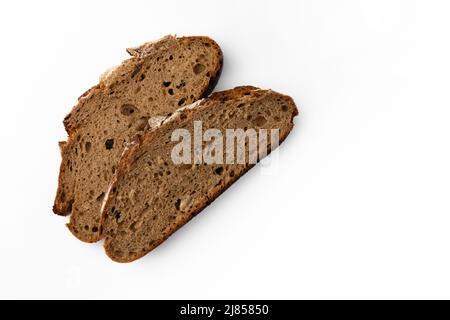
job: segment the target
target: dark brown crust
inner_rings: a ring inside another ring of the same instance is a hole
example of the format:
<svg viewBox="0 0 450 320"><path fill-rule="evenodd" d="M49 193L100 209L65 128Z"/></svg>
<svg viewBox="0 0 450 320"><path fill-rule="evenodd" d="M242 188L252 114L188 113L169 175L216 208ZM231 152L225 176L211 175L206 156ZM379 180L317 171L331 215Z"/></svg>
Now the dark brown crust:
<svg viewBox="0 0 450 320"><path fill-rule="evenodd" d="M66 216L70 214L73 201L73 189L70 195L64 193L63 184L65 174L68 174L66 162L67 160L64 153L64 145L67 145L67 141L61 148L62 159L59 172L58 187L53 208L53 212L59 215ZM180 41L189 40L200 40L215 48L218 53L218 64L212 72L208 86L205 87L200 97L204 97L212 91L221 73L223 61L223 55L221 49L215 41L205 36L195 36L193 37L181 37L176 39ZM105 88L101 80L100 83L91 88L78 98L78 103L65 118L63 123L68 134L68 141L74 138L75 128L71 126L71 117L74 111L82 107L84 101L102 93ZM81 236L75 232L69 224L68 226L70 231L79 239L85 242L95 242L100 240L100 232L97 236L89 238L81 238ZM127 61L135 61L132 59L139 60L134 56Z"/></svg>
<svg viewBox="0 0 450 320"><path fill-rule="evenodd" d="M140 252L131 258L122 258L114 256L108 249L112 239L110 236L106 236L104 245L106 254L115 262L124 263L131 262L143 257L167 239L167 238L193 218L224 192L235 182L255 165L248 165L242 173L233 177L234 178L218 187L217 190L207 195L206 200L201 203L190 213L185 214L179 222L171 225L153 245ZM140 136L136 138L133 144L124 152L112 181L110 189L114 188L126 172L129 166L133 164L139 156L140 146L144 143L150 143L153 139L155 129L146 133L144 137ZM201 103L197 108L212 101L222 101L232 99L243 95L252 94L256 95L267 92L252 86L241 86L233 89L221 92L215 93ZM290 129L285 135L280 137L280 144L286 139L293 127L293 119L298 114L298 110L292 98L286 95L278 94L286 98L290 104L294 107L290 122ZM111 197L105 197L105 203L104 208L107 208L112 199ZM106 213L102 211L102 226L106 216ZM189 112L192 110L186 109L181 112Z"/></svg>
<svg viewBox="0 0 450 320"><path fill-rule="evenodd" d="M58 179L58 186L57 193L53 207L53 212L58 215L65 216L69 215L71 212L71 202L64 201L64 191L62 187L65 170L66 167L65 164L64 149L67 144L68 143L64 141L59 142L60 151L62 159Z"/></svg>

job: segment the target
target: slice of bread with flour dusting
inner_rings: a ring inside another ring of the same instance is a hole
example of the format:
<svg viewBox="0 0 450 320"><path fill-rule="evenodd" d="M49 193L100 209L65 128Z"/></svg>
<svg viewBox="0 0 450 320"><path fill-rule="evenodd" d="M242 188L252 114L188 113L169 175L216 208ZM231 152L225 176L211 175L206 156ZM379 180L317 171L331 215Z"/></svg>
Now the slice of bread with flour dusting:
<svg viewBox="0 0 450 320"><path fill-rule="evenodd" d="M208 98L181 109L165 119L156 127L138 136L128 146L121 158L102 206L102 223L106 253L112 259L119 262L129 262L142 257L161 243L203 209L247 171L260 159L278 145L278 137L280 142L285 139L293 127L293 119L298 113L296 105L290 97L268 90L262 90L252 87L240 87L227 91L215 93ZM239 136L234 136L229 140L229 133L227 129L245 134L239 143ZM256 133L259 145L255 147L249 132ZM197 130L200 123L203 134L199 136ZM244 150L244 159L239 157L239 152ZM233 143L231 148L227 142ZM182 142L186 142L184 150ZM277 132L273 135L268 133Z"/></svg>
<svg viewBox="0 0 450 320"><path fill-rule="evenodd" d="M102 76L98 85L89 90L79 98L78 103L64 120L65 128L68 134L68 141L60 143L62 158L59 177L59 183L53 211L61 215L71 214L69 229L79 239L86 242L94 242L100 239L100 210L102 202L123 150L124 144L130 141L130 137L145 130L148 125L148 119L158 116L164 116L209 94L215 85L220 74L222 63L222 51L212 39L205 37L184 37L166 36L160 40L127 50L132 57L124 61L121 65Z"/></svg>

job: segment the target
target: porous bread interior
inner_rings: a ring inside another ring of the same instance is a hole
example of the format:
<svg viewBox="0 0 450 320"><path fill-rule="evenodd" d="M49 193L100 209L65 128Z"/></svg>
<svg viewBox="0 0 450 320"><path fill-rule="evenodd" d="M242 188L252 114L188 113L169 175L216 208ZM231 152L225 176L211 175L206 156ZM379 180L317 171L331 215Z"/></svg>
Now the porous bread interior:
<svg viewBox="0 0 450 320"><path fill-rule="evenodd" d="M107 188L114 173L125 143L135 134L141 132L146 128L148 119L155 116L167 114L202 97L219 68L221 57L220 49L209 39L200 37L177 38L168 39L163 46L144 55L133 58L119 68L115 75L119 81L106 86L102 82L99 88L94 88L80 99L79 104L66 120L65 124L69 131L69 140L62 148L63 163L61 168L60 187L55 205L65 214L72 213L69 228L75 236L84 241L91 242L99 240L100 231L100 207ZM104 80L111 81L111 77Z"/></svg>
<svg viewBox="0 0 450 320"><path fill-rule="evenodd" d="M150 133L149 141L144 140L141 146L134 150L128 164L126 159L121 167L103 212L103 227L107 237L105 247L107 254L114 260L121 262L132 261L144 255L155 247L209 203L251 167L246 157L246 164L174 164L171 159L171 150L179 142L172 142L171 137L173 130L182 128L190 131L193 137L193 120L203 121L203 129L216 128L223 132L228 128L280 129L280 141L287 136L293 125L292 119L298 112L291 98L270 91L256 90L246 90L236 97L229 99L230 94L219 94L219 99L208 99L198 107L191 110L186 110L154 132ZM207 148L207 143L203 141L203 148ZM248 153L248 140L245 145Z"/></svg>

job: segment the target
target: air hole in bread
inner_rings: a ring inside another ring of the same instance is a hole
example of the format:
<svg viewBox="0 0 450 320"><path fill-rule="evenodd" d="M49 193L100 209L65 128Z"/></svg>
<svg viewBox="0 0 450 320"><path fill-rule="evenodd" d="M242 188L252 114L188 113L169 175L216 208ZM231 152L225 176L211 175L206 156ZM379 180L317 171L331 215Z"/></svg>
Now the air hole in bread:
<svg viewBox="0 0 450 320"><path fill-rule="evenodd" d="M259 115L261 116L258 116L252 121L254 125L258 126L262 126L267 123L267 119L263 116Z"/></svg>
<svg viewBox="0 0 450 320"><path fill-rule="evenodd" d="M105 143L105 148L108 150L112 149L114 145L114 139L107 139Z"/></svg>
<svg viewBox="0 0 450 320"><path fill-rule="evenodd" d="M130 104L125 104L121 106L120 111L122 115L129 116L133 114L137 111L137 109L134 105Z"/></svg>
<svg viewBox="0 0 450 320"><path fill-rule="evenodd" d="M169 89L168 92L170 95L173 95L174 93L173 89Z"/></svg>
<svg viewBox="0 0 450 320"><path fill-rule="evenodd" d="M181 200L182 199L177 199L175 203L175 206L176 210L180 211L178 210L180 210Z"/></svg>
<svg viewBox="0 0 450 320"><path fill-rule="evenodd" d="M181 106L185 103L186 99L187 98L183 98L179 100L178 105L179 106Z"/></svg>
<svg viewBox="0 0 450 320"><path fill-rule="evenodd" d="M85 145L85 151L88 152L91 150L92 144L90 142L86 142Z"/></svg>
<svg viewBox="0 0 450 320"><path fill-rule="evenodd" d="M281 108L283 112L289 111L288 110L288 106L286 105L282 105Z"/></svg>
<svg viewBox="0 0 450 320"><path fill-rule="evenodd" d="M139 77L139 81L143 81L145 78L146 77L145 74L141 74L140 79Z"/></svg>
<svg viewBox="0 0 450 320"><path fill-rule="evenodd" d="M131 73L131 78L133 78L139 73L142 68L142 64L140 64L136 65L136 66L132 74Z"/></svg>
<svg viewBox="0 0 450 320"><path fill-rule="evenodd" d="M178 89L179 89L186 86L186 82L183 80L179 81L181 82L175 87Z"/></svg>
<svg viewBox="0 0 450 320"><path fill-rule="evenodd" d="M169 87L171 84L171 82L169 81L164 81L163 84L164 87Z"/></svg>
<svg viewBox="0 0 450 320"><path fill-rule="evenodd" d="M103 191L96 199L96 201L102 201L104 197L105 193Z"/></svg>
<svg viewBox="0 0 450 320"><path fill-rule="evenodd" d="M219 167L215 169L215 174L220 175L223 173L224 169L223 167Z"/></svg>
<svg viewBox="0 0 450 320"><path fill-rule="evenodd" d="M206 68L203 64L197 63L199 64L196 64L193 68L193 70L195 74L199 74L203 72Z"/></svg>

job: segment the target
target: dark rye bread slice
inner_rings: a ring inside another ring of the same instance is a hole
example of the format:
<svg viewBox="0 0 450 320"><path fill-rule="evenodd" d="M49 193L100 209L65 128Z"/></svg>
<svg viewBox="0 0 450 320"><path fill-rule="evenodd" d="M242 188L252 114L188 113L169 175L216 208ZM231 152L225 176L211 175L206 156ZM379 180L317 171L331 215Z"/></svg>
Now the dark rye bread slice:
<svg viewBox="0 0 450 320"><path fill-rule="evenodd" d="M156 247L203 209L253 166L249 161L248 153L244 164L175 164L171 157L172 149L179 141L171 142L172 131L182 128L188 130L193 138L193 124L197 119L202 121L204 131L210 128L217 128L225 135L225 129L279 129L279 142L285 139L293 127L293 119L298 113L296 105L290 97L268 90L262 90L252 87L239 87L234 89L214 94L208 98L181 109L166 119L156 128L136 137L123 154L102 207L102 225L105 236L105 249L108 256L116 262L130 262L143 256ZM271 138L267 138L269 146L270 153ZM208 145L203 143L204 149Z"/></svg>
<svg viewBox="0 0 450 320"><path fill-rule="evenodd" d="M62 215L71 214L69 229L79 239L86 242L96 242L100 236L100 207L125 144L135 134L144 130L148 125L148 119L156 116L169 114L184 105L189 104L210 93L215 85L220 74L222 63L221 49L214 41L206 37L182 37L166 36L160 40L127 50L132 57L124 61L121 65L102 76L99 84L89 90L79 98L78 103L64 120L65 128L68 134L68 141L60 143L62 157L58 189L53 209L55 213Z"/></svg>

